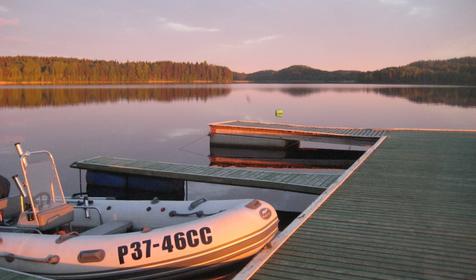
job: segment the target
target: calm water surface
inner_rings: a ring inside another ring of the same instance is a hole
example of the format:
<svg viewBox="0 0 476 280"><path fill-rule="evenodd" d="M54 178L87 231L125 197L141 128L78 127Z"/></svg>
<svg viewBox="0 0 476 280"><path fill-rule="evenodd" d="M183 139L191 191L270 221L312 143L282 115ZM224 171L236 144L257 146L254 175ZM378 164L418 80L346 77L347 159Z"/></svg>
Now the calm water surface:
<svg viewBox="0 0 476 280"><path fill-rule="evenodd" d="M14 152L13 143L21 141L26 149L46 149L52 151L56 157L67 194L79 191L78 171L68 167L72 162L98 155L105 155L150 160L209 165L208 123L236 119L313 125L382 128L387 127L476 129L476 88L393 86L371 85L286 85L264 84L238 84L234 85L153 86L149 85L115 86L0 87L0 174L7 177L20 172L17 157ZM244 189L232 195L227 189L220 192L200 188L190 191L196 195L209 195L221 198L241 196L249 197L264 191ZM278 119L273 115L276 108L284 108L284 117Z"/></svg>

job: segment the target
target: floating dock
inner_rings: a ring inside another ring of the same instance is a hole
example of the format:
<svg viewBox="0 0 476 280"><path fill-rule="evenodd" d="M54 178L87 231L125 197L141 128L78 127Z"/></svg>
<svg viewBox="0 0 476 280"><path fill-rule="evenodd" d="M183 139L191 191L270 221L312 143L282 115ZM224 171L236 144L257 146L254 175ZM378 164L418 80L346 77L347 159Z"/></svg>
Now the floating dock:
<svg viewBox="0 0 476 280"><path fill-rule="evenodd" d="M175 179L180 179L189 181L241 186L299 192L311 194L320 194L328 188L339 176L334 174L303 172L296 173L254 170L235 168L212 167L186 164L167 163L154 161L145 161L121 158L99 156L94 158L78 161L72 164L71 167L91 171L97 171L121 174L139 175L153 177Z"/></svg>
<svg viewBox="0 0 476 280"><path fill-rule="evenodd" d="M392 129L386 131L377 142L294 221L274 239L270 246L253 258L234 279L436 279L476 279L476 131L415 130Z"/></svg>
<svg viewBox="0 0 476 280"><path fill-rule="evenodd" d="M247 146L259 145L262 143L267 146L274 145L279 145L280 140L284 146L291 141L304 141L348 145L369 147L373 145L377 139L385 134L386 130L382 129L360 128L339 128L310 126L294 125L278 123L269 123L250 121L242 121L235 120L231 121L213 123L209 124L210 130L210 144L221 144L226 145L231 143L240 145L242 143Z"/></svg>

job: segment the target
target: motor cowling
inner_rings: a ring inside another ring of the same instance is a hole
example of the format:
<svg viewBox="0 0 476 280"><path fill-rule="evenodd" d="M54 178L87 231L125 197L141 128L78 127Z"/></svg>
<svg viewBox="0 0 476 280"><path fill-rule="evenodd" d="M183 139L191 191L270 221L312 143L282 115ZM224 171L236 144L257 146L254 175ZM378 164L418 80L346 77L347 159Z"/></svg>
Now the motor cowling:
<svg viewBox="0 0 476 280"><path fill-rule="evenodd" d="M5 198L9 196L10 188L10 183L8 179L0 175L0 199Z"/></svg>

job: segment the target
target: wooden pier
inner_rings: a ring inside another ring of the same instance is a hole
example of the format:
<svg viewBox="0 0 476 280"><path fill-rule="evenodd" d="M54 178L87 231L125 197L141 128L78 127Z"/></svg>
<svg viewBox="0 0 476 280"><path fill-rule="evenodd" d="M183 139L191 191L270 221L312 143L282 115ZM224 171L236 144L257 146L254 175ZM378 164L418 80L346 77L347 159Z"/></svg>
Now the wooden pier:
<svg viewBox="0 0 476 280"><path fill-rule="evenodd" d="M324 191L319 197L236 275L235 279L455 279L476 279L476 130L388 129L373 129L329 128L239 121L210 124L210 135L222 142L224 135L239 136L240 145L254 144L253 138L266 138L278 146L287 141L311 141L361 146L365 147L365 153L348 169L342 175L329 175L314 173L291 174L284 172L198 166L102 157L76 162L73 166L77 168L172 178L194 181L313 193L318 194Z"/></svg>
<svg viewBox="0 0 476 280"><path fill-rule="evenodd" d="M436 279L476 279L476 131L390 130L345 173L336 181L272 242L270 246L254 257L234 279Z"/></svg>

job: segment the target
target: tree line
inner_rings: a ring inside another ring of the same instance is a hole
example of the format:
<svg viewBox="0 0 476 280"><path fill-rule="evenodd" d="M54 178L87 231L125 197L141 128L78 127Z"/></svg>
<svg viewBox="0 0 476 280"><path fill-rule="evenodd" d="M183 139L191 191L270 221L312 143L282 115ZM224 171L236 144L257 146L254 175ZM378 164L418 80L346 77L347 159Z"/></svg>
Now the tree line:
<svg viewBox="0 0 476 280"><path fill-rule="evenodd" d="M151 62L124 62L54 57L16 56L0 56L0 82L21 83L61 83L66 84L83 83L87 84L102 83L156 83L164 82L187 83L199 82L228 83L239 80L246 80L252 82L303 83L369 83L424 84L471 85L476 85L476 57L467 57L444 60L434 60L418 61L404 66L384 68L380 70L363 72L357 71L326 71L300 65L286 68L278 71L266 70L247 74L232 72L228 67L211 65L206 62L196 63L178 63L169 61Z"/></svg>
<svg viewBox="0 0 476 280"><path fill-rule="evenodd" d="M360 81L367 83L398 83L421 84L437 84L460 85L476 85L476 57L464 57L445 60L433 60L419 61L400 67L391 67L376 71L366 72L361 76Z"/></svg>
<svg viewBox="0 0 476 280"><path fill-rule="evenodd" d="M130 83L153 82L175 82L182 83L203 82L226 83L232 82L233 78L233 74L231 70L226 67L221 66L211 65L206 62L196 63L179 63L167 61L153 62L125 62L69 58L57 57L13 56L4 56L0 58L0 81L6 82L49 83Z"/></svg>

